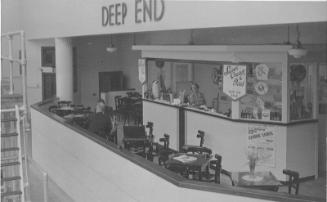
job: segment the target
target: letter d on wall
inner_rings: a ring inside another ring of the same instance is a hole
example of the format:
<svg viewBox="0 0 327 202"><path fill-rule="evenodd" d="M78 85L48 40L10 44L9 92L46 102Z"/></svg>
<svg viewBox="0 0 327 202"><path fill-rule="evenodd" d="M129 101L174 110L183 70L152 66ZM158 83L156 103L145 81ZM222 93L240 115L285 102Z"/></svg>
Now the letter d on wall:
<svg viewBox="0 0 327 202"><path fill-rule="evenodd" d="M102 26L106 26L108 23L109 18L108 17L109 12L107 7L103 6L102 9Z"/></svg>

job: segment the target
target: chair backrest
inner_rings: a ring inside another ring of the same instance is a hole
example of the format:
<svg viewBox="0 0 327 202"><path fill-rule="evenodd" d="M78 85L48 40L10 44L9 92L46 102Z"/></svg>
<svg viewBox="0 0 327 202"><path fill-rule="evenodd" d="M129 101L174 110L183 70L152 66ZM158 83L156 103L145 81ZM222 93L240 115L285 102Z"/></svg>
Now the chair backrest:
<svg viewBox="0 0 327 202"><path fill-rule="evenodd" d="M149 128L149 136L152 137L153 137L153 122L147 122L147 125L144 127Z"/></svg>
<svg viewBox="0 0 327 202"><path fill-rule="evenodd" d="M146 133L145 128L144 126L123 126L123 130L124 138L142 138L146 137Z"/></svg>
<svg viewBox="0 0 327 202"><path fill-rule="evenodd" d="M220 179L221 165L222 157L220 155L216 154L215 155L215 160L210 161L210 168L214 170L215 170L215 181L214 179L215 183L221 184L220 183Z"/></svg>
<svg viewBox="0 0 327 202"><path fill-rule="evenodd" d="M298 172L286 169L283 170L283 174L284 174L288 176L288 183L287 181L288 187L288 193L291 194L291 189L293 188L295 189L295 193L297 196L299 189L299 174Z"/></svg>
<svg viewBox="0 0 327 202"><path fill-rule="evenodd" d="M164 137L159 139L159 142L163 142L164 144L164 149L169 149L169 135L168 134L164 134Z"/></svg>
<svg viewBox="0 0 327 202"><path fill-rule="evenodd" d="M115 104L115 108L116 110L119 109L120 104L120 100L121 96L119 95L118 95L114 97Z"/></svg>
<svg viewBox="0 0 327 202"><path fill-rule="evenodd" d="M198 130L198 133L196 137L199 138L200 138L200 147L203 147L204 141L204 131Z"/></svg>

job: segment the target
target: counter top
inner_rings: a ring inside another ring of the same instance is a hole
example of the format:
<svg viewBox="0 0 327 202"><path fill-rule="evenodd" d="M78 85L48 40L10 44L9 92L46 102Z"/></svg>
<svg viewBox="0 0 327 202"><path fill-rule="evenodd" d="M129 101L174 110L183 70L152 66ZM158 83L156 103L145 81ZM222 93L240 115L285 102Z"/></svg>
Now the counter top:
<svg viewBox="0 0 327 202"><path fill-rule="evenodd" d="M154 103L166 106L168 106L182 109L186 111L189 111L197 113L214 117L224 119L235 122L238 122L260 124L280 125L285 126L301 124L318 122L318 119L311 119L305 120L293 121L286 123L279 121L266 121L250 119L233 119L223 114L222 114L215 112L208 111L201 109L192 107L188 105L176 105L172 104L168 101L164 100L157 100L143 99L143 101L151 102Z"/></svg>

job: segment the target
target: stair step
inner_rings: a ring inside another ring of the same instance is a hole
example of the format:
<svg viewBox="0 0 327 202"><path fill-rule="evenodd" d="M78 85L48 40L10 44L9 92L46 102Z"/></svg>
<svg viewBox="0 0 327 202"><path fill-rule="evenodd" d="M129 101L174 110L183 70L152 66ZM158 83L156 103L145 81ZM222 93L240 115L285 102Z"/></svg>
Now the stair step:
<svg viewBox="0 0 327 202"><path fill-rule="evenodd" d="M15 176L13 177L7 177L3 178L4 183L5 182L17 180L20 180L22 178L19 176Z"/></svg>
<svg viewBox="0 0 327 202"><path fill-rule="evenodd" d="M8 119L2 119L1 122L13 122L18 120L15 118L10 118Z"/></svg>
<svg viewBox="0 0 327 202"><path fill-rule="evenodd" d="M11 192L7 192L1 193L1 196L4 197L12 196L17 195L22 195L22 192L20 191L9 191Z"/></svg>
<svg viewBox="0 0 327 202"><path fill-rule="evenodd" d="M20 149L17 147L8 147L10 148L5 148L1 149L1 152L13 151L17 151Z"/></svg>
<svg viewBox="0 0 327 202"><path fill-rule="evenodd" d="M16 160L16 162L19 157L17 154L15 155L5 157L1 157L1 162L11 160Z"/></svg>
<svg viewBox="0 0 327 202"><path fill-rule="evenodd" d="M1 137L7 137L18 136L18 133L14 132L10 133L5 133L1 134Z"/></svg>
<svg viewBox="0 0 327 202"><path fill-rule="evenodd" d="M1 167L11 166L18 165L21 163L17 162L11 162L7 163L3 163L2 162Z"/></svg>

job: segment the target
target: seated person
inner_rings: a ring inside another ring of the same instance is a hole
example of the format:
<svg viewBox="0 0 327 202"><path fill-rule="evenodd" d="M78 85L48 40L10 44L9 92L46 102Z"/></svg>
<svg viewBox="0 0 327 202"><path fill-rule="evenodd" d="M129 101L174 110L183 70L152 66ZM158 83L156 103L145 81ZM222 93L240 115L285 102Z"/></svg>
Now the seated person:
<svg viewBox="0 0 327 202"><path fill-rule="evenodd" d="M105 105L103 100L98 101L98 102L96 106L96 113L91 115L90 120L89 127L88 125L88 130L104 138L106 138L107 135L109 135L112 129L112 125L111 121L110 116L106 115L105 112Z"/></svg>
<svg viewBox="0 0 327 202"><path fill-rule="evenodd" d="M203 93L202 94L199 90L199 85L196 83L192 83L191 89L192 91L190 95L188 96L188 100L190 104L190 105L194 106L198 106L205 105L206 103Z"/></svg>

